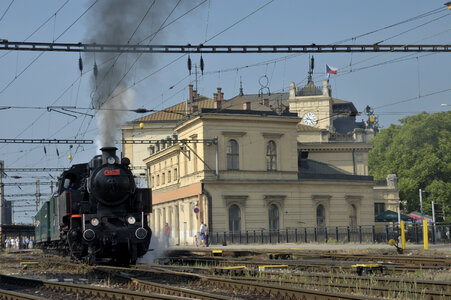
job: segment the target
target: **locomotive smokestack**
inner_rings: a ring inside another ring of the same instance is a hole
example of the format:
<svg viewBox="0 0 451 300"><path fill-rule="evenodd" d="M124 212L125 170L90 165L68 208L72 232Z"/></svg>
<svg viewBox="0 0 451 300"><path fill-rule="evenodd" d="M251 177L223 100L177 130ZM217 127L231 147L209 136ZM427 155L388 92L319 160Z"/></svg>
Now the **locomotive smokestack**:
<svg viewBox="0 0 451 300"><path fill-rule="evenodd" d="M112 163L112 160L109 161L110 158L113 158L115 163L116 161L117 163L118 159L116 156L117 147L104 147L100 149L102 152L102 164L105 164Z"/></svg>

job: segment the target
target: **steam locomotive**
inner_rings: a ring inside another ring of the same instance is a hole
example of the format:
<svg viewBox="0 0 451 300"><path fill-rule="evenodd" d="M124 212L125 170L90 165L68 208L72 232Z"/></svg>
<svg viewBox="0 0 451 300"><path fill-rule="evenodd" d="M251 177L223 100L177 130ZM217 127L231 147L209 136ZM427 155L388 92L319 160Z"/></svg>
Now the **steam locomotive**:
<svg viewBox="0 0 451 300"><path fill-rule="evenodd" d="M118 265L135 264L138 257L142 256L147 252L151 238L152 233L148 223L147 217L151 212L151 189L137 188L133 175L129 167L131 161L127 158L120 159L115 155L117 148L113 147L103 147L101 155L97 155L88 163L73 165L70 169L63 172L58 180L58 191L41 208L35 217L35 229L37 246L41 248L51 248L61 250L69 254L74 258L90 264L97 263L110 263Z"/></svg>

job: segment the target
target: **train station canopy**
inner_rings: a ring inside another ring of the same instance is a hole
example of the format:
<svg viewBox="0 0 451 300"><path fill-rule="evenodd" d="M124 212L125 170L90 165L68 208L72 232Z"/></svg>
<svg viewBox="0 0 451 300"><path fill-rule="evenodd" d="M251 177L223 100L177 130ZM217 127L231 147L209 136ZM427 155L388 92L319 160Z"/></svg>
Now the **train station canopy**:
<svg viewBox="0 0 451 300"><path fill-rule="evenodd" d="M375 216L375 222L397 222L398 220L398 213L390 210L386 210L380 214ZM401 214L400 216L402 221L412 221L413 219L407 215Z"/></svg>

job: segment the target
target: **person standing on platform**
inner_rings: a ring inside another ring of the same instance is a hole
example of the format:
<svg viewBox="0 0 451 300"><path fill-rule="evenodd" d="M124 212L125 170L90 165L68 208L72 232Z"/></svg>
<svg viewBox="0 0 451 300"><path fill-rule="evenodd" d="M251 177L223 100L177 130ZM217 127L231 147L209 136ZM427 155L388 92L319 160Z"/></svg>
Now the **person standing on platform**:
<svg viewBox="0 0 451 300"><path fill-rule="evenodd" d="M165 223L164 232L165 243L166 247L169 247L170 229L170 228L168 224L169 223Z"/></svg>
<svg viewBox="0 0 451 300"><path fill-rule="evenodd" d="M202 246L205 246L205 234L206 226L203 222L202 220L201 223L200 230L201 242Z"/></svg>

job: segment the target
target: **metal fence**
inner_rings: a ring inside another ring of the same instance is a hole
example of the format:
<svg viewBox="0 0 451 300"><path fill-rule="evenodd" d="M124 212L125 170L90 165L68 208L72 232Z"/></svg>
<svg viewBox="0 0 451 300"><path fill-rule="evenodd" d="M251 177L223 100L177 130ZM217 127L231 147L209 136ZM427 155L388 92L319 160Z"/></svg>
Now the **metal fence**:
<svg viewBox="0 0 451 300"><path fill-rule="evenodd" d="M400 235L400 229L399 225L374 226L340 227L329 227L301 228L277 230L251 230L236 232L211 232L209 236L209 243L214 245L241 244L266 244L289 243L352 243L385 243L392 239L397 239ZM451 243L451 223L440 223L435 224L428 224L428 239L430 243ZM423 227L418 224L406 224L405 229L406 241L412 243L423 244Z"/></svg>

